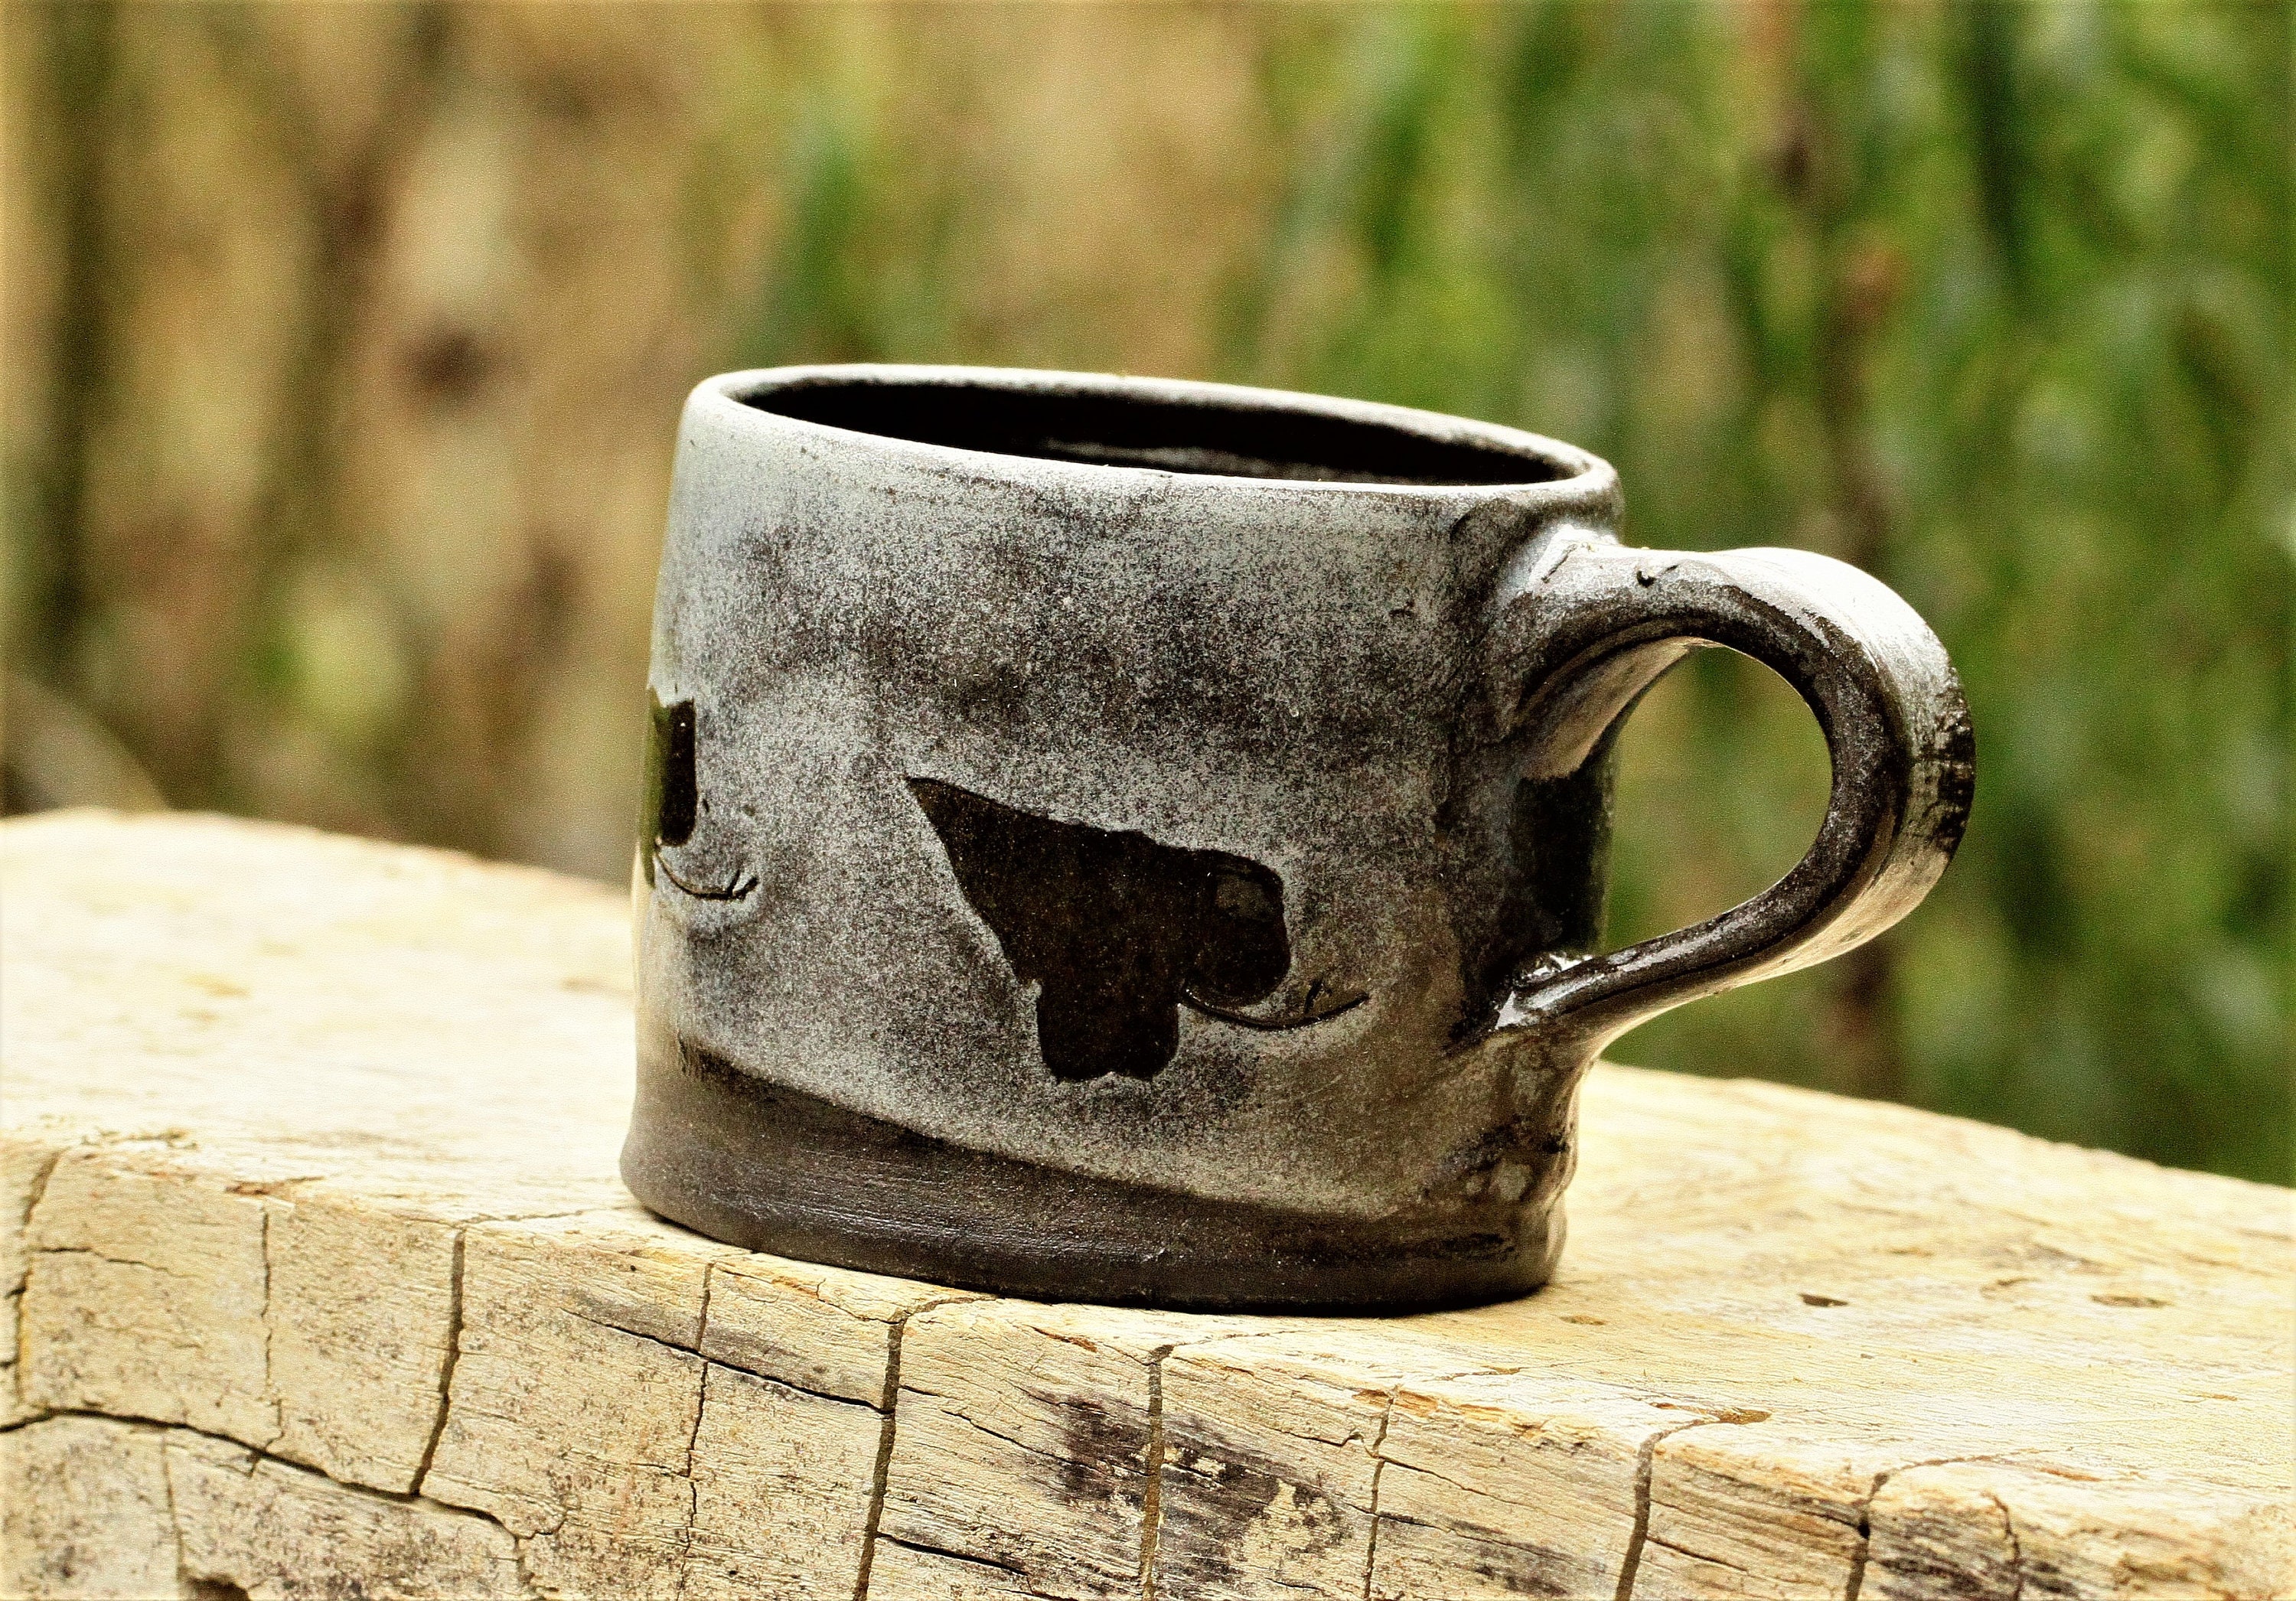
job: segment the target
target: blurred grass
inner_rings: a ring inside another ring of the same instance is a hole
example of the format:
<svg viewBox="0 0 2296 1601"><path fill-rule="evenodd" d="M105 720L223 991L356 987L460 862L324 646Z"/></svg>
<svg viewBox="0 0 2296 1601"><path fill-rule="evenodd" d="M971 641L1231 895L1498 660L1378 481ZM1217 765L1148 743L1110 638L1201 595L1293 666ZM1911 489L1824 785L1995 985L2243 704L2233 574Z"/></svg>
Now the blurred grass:
<svg viewBox="0 0 2296 1601"><path fill-rule="evenodd" d="M1677 548L1793 543L1857 561L1901 589L1944 636L1967 681L1980 743L1979 808L1960 860L1922 913L1853 957L1675 1013L1620 1043L1627 1059L1883 1095L2192 1166L2289 1178L2289 7L2272 4L1540 4L1504 7L664 8L106 6L12 3L9 12L7 521L10 802L162 796L619 874L632 808L647 603L676 401L693 378L739 364L890 357L1170 372L1371 396L1520 423L1589 445L1621 467L1637 542ZM1757 668L1710 653L1677 671L1641 709L1625 740L1612 933L1631 939L1718 910L1791 865L1823 807L1824 750L1799 702Z"/></svg>

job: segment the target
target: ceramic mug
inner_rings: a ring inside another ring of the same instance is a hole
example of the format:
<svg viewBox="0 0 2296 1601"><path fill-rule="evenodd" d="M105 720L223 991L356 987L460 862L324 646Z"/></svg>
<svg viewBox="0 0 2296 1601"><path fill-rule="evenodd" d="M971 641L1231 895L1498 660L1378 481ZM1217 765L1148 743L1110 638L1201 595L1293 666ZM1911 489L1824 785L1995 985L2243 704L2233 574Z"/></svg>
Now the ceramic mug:
<svg viewBox="0 0 2296 1601"><path fill-rule="evenodd" d="M684 410L652 637L652 729L636 877L640 1081L623 1174L654 1211L725 1241L783 1254L1015 1294L1210 1309L1397 1309L1505 1297L1544 1282L1561 1246L1578 1081L1605 1041L1669 1006L1842 952L1904 916L1945 868L1971 804L1972 742L1963 696L1939 641L1896 594L1852 567L1799 550L1660 553L1620 545L1617 475L1587 451L1509 429L1387 406L1201 383L1021 371L827 365L736 374L701 383ZM1832 797L1809 854L1770 890L1703 924L1602 953L1611 737L1639 693L1697 645L1735 648L1780 672L1816 713L1833 755Z"/></svg>

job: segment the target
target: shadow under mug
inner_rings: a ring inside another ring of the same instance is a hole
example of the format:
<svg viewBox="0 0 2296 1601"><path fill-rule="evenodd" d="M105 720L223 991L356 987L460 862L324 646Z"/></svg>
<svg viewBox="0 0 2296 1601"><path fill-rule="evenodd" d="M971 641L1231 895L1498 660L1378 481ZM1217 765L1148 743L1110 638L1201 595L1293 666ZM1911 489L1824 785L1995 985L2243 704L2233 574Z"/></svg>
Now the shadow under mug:
<svg viewBox="0 0 2296 1601"><path fill-rule="evenodd" d="M1561 1246L1578 1080L1608 1039L1667 1007L1846 951L1908 913L1945 868L1971 805L1972 743L1963 696L1939 641L1897 595L1854 568L1804 551L1659 553L1620 546L1616 473L1587 452L1517 431L1390 406L1220 385L1021 371L827 365L737 374L701 383L683 414L652 647L652 730L636 867L640 1078L623 1174L655 1211L746 1248L1009 1293L1211 1310L1406 1309L1500 1298L1544 1283ZM1734 648L1782 674L1818 717L1833 763L1829 808L1809 853L1772 889L1698 926L1601 953L1612 736L1641 691L1693 647Z"/></svg>

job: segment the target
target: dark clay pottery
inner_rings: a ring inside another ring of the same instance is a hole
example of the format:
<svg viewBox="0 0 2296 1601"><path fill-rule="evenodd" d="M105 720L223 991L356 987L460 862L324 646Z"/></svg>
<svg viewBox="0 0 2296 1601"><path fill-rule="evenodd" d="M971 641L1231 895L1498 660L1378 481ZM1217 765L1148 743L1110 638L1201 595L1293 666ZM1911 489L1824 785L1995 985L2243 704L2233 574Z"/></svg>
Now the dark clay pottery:
<svg viewBox="0 0 2296 1601"><path fill-rule="evenodd" d="M1604 1042L1666 1007L1845 951L1906 915L1946 866L1972 799L1971 738L1963 697L1938 640L1891 590L1843 563L1792 549L1661 554L1618 545L1619 484L1601 459L1543 437L1403 408L1214 385L1031 372L851 365L737 374L701 384L685 410L654 625L646 809L638 852L639 1087L623 1173L653 1210L720 1239L783 1254L1021 1295L1213 1309L1401 1309L1504 1297L1543 1283L1560 1250L1577 1081ZM1612 734L1639 693L1692 647L1710 643L1768 663L1810 703L1833 750L1832 800L1810 853L1768 891L1700 926L1599 955Z"/></svg>

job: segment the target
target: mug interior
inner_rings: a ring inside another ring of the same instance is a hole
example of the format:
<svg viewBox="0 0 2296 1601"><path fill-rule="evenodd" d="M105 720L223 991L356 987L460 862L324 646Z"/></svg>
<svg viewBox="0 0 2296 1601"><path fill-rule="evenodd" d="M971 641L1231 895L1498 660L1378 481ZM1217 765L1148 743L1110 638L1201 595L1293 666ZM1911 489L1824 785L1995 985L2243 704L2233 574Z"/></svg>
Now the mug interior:
<svg viewBox="0 0 2296 1601"><path fill-rule="evenodd" d="M824 375L734 394L754 409L797 420L927 444L1026 457L1224 476L1425 486L1466 486L1555 481L1574 476L1579 468L1533 450L1467 441L1316 409L1305 396L1298 406L1222 398L1209 385L1200 398L1156 390L1071 389Z"/></svg>

